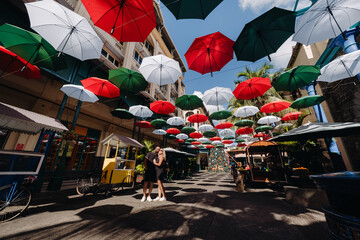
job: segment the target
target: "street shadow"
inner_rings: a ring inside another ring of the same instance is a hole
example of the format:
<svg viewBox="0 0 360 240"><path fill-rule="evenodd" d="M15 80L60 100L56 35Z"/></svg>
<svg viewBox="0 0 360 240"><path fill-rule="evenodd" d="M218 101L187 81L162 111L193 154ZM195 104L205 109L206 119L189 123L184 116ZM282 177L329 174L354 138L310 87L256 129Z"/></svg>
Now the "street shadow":
<svg viewBox="0 0 360 240"><path fill-rule="evenodd" d="M196 183L190 182L175 182L178 184L185 185L189 185L194 184Z"/></svg>
<svg viewBox="0 0 360 240"><path fill-rule="evenodd" d="M203 183L199 183L196 185L203 186L216 186L216 184Z"/></svg>
<svg viewBox="0 0 360 240"><path fill-rule="evenodd" d="M87 208L76 215L80 216L83 219L92 219L96 218L105 219L109 219L127 214L129 214L133 208L134 207L131 207L126 205L121 204L117 205L105 205Z"/></svg>
<svg viewBox="0 0 360 240"><path fill-rule="evenodd" d="M187 189L182 189L182 191L187 192L206 192L207 190L206 189L194 188L185 188Z"/></svg>

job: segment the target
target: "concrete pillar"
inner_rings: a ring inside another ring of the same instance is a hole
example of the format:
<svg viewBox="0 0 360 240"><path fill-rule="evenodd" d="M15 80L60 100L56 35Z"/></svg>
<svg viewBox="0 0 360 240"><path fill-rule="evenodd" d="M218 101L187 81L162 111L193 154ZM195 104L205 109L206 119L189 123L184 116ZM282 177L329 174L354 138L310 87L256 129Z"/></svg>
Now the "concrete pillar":
<svg viewBox="0 0 360 240"><path fill-rule="evenodd" d="M133 59L135 46L135 42L127 42L125 43L124 44L124 58L123 67L130 69L131 69L132 64L134 60Z"/></svg>

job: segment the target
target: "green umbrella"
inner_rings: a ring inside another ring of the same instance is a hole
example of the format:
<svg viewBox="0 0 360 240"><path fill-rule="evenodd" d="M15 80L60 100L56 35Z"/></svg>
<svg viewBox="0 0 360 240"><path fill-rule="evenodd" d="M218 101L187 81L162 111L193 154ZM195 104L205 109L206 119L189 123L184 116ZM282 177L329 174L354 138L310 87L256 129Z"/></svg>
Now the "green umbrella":
<svg viewBox="0 0 360 240"><path fill-rule="evenodd" d="M115 117L117 117L121 119L131 119L135 116L127 110L119 108L118 108L113 111L111 111L111 114Z"/></svg>
<svg viewBox="0 0 360 240"><path fill-rule="evenodd" d="M210 117L211 119L218 120L226 119L232 116L232 113L230 111L222 110L223 111L218 111L211 114Z"/></svg>
<svg viewBox="0 0 360 240"><path fill-rule="evenodd" d="M209 137L207 138L215 137L217 134L213 131L205 131L203 134L204 137Z"/></svg>
<svg viewBox="0 0 360 240"><path fill-rule="evenodd" d="M231 140L235 138L232 136L227 136L222 139L224 140Z"/></svg>
<svg viewBox="0 0 360 240"><path fill-rule="evenodd" d="M167 138L171 140L172 139L176 139L176 135L171 134L167 134L166 137Z"/></svg>
<svg viewBox="0 0 360 240"><path fill-rule="evenodd" d="M188 134L189 134L196 131L196 129L192 127L185 127L181 129L181 132Z"/></svg>
<svg viewBox="0 0 360 240"><path fill-rule="evenodd" d="M177 19L204 19L224 0L213 0L209 1L197 0L176 0L178 1L170 0L161 0L161 1L173 14L176 18Z"/></svg>
<svg viewBox="0 0 360 240"><path fill-rule="evenodd" d="M216 148L223 148L225 146L221 144L218 145L216 145Z"/></svg>
<svg viewBox="0 0 360 240"><path fill-rule="evenodd" d="M318 95L313 95L311 96L305 96L297 99L289 106L292 108L300 109L301 108L305 108L320 104L322 102L327 99L325 97Z"/></svg>
<svg viewBox="0 0 360 240"><path fill-rule="evenodd" d="M278 91L292 91L297 89L308 85L312 82L317 79L320 74L320 66L314 66L302 65L287 71L282 74L272 82L272 86Z"/></svg>
<svg viewBox="0 0 360 240"><path fill-rule="evenodd" d="M273 134L272 132L273 136L277 136L283 134L280 132L273 132Z"/></svg>
<svg viewBox="0 0 360 240"><path fill-rule="evenodd" d="M200 107L203 106L203 102L198 96L194 95L184 95L176 99L175 104L175 105L183 110L192 110Z"/></svg>
<svg viewBox="0 0 360 240"><path fill-rule="evenodd" d="M198 145L197 148L200 149L204 149L207 148L203 145Z"/></svg>
<svg viewBox="0 0 360 240"><path fill-rule="evenodd" d="M161 129L163 127L167 125L166 121L162 119L154 119L156 120L152 120L151 123L152 126L157 129Z"/></svg>
<svg viewBox="0 0 360 240"><path fill-rule="evenodd" d="M195 141L197 140L193 138L189 138L185 141L187 142L191 142L190 143Z"/></svg>
<svg viewBox="0 0 360 240"><path fill-rule="evenodd" d="M243 139L236 139L235 142L237 143L241 143L246 141Z"/></svg>
<svg viewBox="0 0 360 240"><path fill-rule="evenodd" d="M51 70L57 70L65 67L65 63L58 56L58 52L44 39L39 35L34 33L12 25L8 24L4 24L0 26L0 41L4 47L20 56L28 62L36 65L44 67Z"/></svg>
<svg viewBox="0 0 360 240"><path fill-rule="evenodd" d="M211 142L209 141L205 141L201 144L211 144Z"/></svg>
<svg viewBox="0 0 360 240"><path fill-rule="evenodd" d="M276 52L279 47L294 33L294 29L296 16L295 12L274 7L274 8L265 13L252 21L246 24L233 47L238 60L243 60L255 62L257 60L268 55L269 60L271 61L269 54Z"/></svg>
<svg viewBox="0 0 360 240"><path fill-rule="evenodd" d="M147 89L148 83L143 76L139 73L123 67L118 69L109 70L109 81L116 85L119 89L128 91L133 93L143 91Z"/></svg>
<svg viewBox="0 0 360 240"><path fill-rule="evenodd" d="M260 126L256 128L255 127L255 132L262 132L266 131L271 130L274 128L270 126Z"/></svg>
<svg viewBox="0 0 360 240"><path fill-rule="evenodd" d="M248 126L252 126L255 122L249 119L243 119L238 121L233 125L240 127Z"/></svg>
<svg viewBox="0 0 360 240"><path fill-rule="evenodd" d="M191 143L190 142L186 142L183 144L187 145L191 145Z"/></svg>

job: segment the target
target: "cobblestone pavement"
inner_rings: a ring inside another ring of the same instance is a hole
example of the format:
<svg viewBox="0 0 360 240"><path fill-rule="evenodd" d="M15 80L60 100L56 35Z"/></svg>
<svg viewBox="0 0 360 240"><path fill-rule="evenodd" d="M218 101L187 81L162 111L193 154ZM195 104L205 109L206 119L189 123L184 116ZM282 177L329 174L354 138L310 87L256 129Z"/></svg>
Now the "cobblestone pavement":
<svg viewBox="0 0 360 240"><path fill-rule="evenodd" d="M231 175L226 173L212 173L202 172L195 175L190 179L178 180L171 183L165 183L168 201L164 202L140 202L142 189L122 191L110 197L106 197L101 194L95 196L91 195L83 197L69 194L59 194L52 197L36 199L25 215L10 222L0 224L0 239L124 239L231 239L252 240L293 239L298 240L312 239L316 240L329 239L325 219L322 212L291 205L284 201L282 193L265 188L247 189L247 193L239 193L235 191L235 185L231 179ZM152 198L156 197L157 189L155 189Z"/></svg>

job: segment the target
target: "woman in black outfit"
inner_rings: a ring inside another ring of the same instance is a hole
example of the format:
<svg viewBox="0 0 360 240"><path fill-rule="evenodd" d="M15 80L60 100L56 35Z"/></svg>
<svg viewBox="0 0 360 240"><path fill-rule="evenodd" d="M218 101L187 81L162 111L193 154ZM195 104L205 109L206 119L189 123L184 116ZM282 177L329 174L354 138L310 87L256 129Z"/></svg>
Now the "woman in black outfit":
<svg viewBox="0 0 360 240"><path fill-rule="evenodd" d="M165 151L162 149L161 148L158 154L158 159L154 159L153 162L155 166L156 175L158 187L158 197L153 200L155 201L166 201L165 190L163 185L163 181L165 172L164 170L165 166Z"/></svg>

